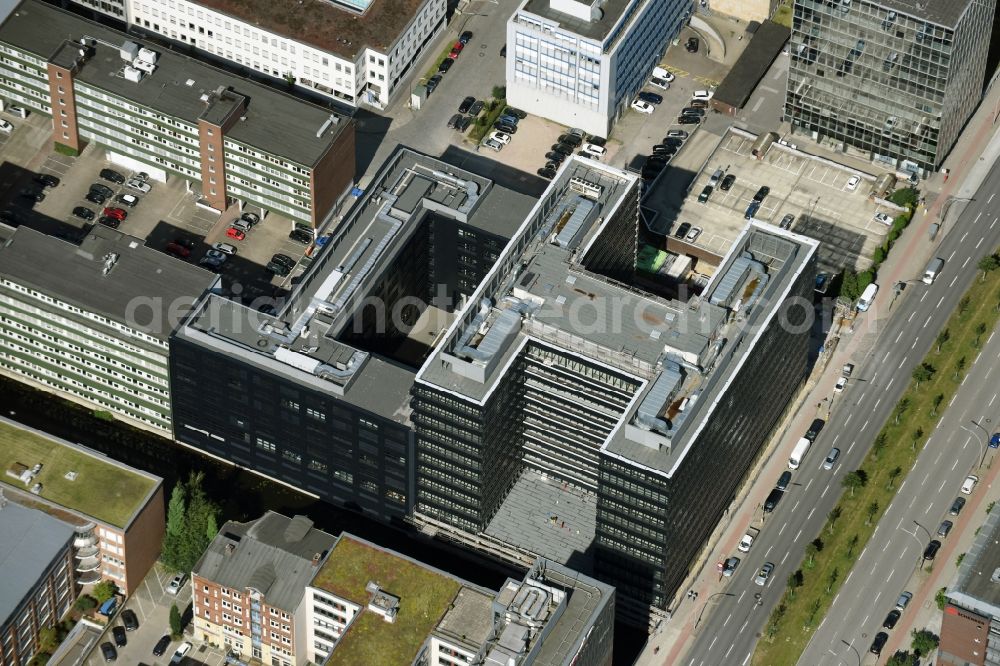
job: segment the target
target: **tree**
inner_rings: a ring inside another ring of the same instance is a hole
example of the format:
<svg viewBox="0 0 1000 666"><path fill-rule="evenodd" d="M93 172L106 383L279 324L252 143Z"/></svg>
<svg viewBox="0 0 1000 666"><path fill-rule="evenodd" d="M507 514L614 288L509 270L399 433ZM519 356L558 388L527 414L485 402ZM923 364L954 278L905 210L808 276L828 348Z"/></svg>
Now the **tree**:
<svg viewBox="0 0 1000 666"><path fill-rule="evenodd" d="M975 331L976 335L976 338L973 344L974 348L978 349L981 345L981 336L987 331L987 327L984 322L980 322L976 327Z"/></svg>
<svg viewBox="0 0 1000 666"><path fill-rule="evenodd" d="M97 607L98 603L92 596L85 594L79 597L74 604L74 607L81 612L85 612Z"/></svg>
<svg viewBox="0 0 1000 666"><path fill-rule="evenodd" d="M787 611L787 608L785 604L781 603L773 610L768 627L768 633L770 637L773 637L779 626Z"/></svg>
<svg viewBox="0 0 1000 666"><path fill-rule="evenodd" d="M842 510L840 505L836 505L828 514L828 531L832 533L836 521L840 518L842 514Z"/></svg>
<svg viewBox="0 0 1000 666"><path fill-rule="evenodd" d="M913 655L907 651L898 651L890 657L886 663L886 666L912 666L914 663Z"/></svg>
<svg viewBox="0 0 1000 666"><path fill-rule="evenodd" d="M958 306L958 310L961 315L966 314L971 304L971 300L969 296L963 296L960 300Z"/></svg>
<svg viewBox="0 0 1000 666"><path fill-rule="evenodd" d="M186 493L183 483L177 482L173 488L168 506L166 527L161 554L161 560L169 567L173 569L180 568L178 559L181 541L185 530L186 500Z"/></svg>
<svg viewBox="0 0 1000 666"><path fill-rule="evenodd" d="M987 273L1000 268L1000 257L996 254L991 254L986 256L985 256L978 262L977 266L981 273L981 282L985 281Z"/></svg>
<svg viewBox="0 0 1000 666"><path fill-rule="evenodd" d="M867 508L867 514L866 525L870 525L873 518L878 512L880 507L877 501L872 501Z"/></svg>
<svg viewBox="0 0 1000 666"><path fill-rule="evenodd" d="M886 434L882 431L874 440L872 449L875 460L877 460L887 444L887 438Z"/></svg>
<svg viewBox="0 0 1000 666"><path fill-rule="evenodd" d="M930 381L936 371L934 367L926 363L922 363L913 369L912 376L916 384L916 388L919 389L920 382Z"/></svg>
<svg viewBox="0 0 1000 666"><path fill-rule="evenodd" d="M804 581L804 576L801 569L798 569L788 576L787 582L788 594L790 599L794 599L795 595L795 590L803 585Z"/></svg>
<svg viewBox="0 0 1000 666"><path fill-rule="evenodd" d="M875 266L879 266L885 261L886 255L886 250L883 246L879 246L874 249L873 255L873 263Z"/></svg>
<svg viewBox="0 0 1000 666"><path fill-rule="evenodd" d="M805 566L811 569L814 565L816 556L820 550L816 543L817 539L806 545L805 552L806 558Z"/></svg>
<svg viewBox="0 0 1000 666"><path fill-rule="evenodd" d="M945 595L946 587L942 587L936 592L935 597L935 602L939 610L943 611L947 603L947 599Z"/></svg>
<svg viewBox="0 0 1000 666"><path fill-rule="evenodd" d="M831 593L834 586L839 578L839 569L835 567L830 573L828 577L828 585L826 590L828 594Z"/></svg>
<svg viewBox="0 0 1000 666"><path fill-rule="evenodd" d="M59 644L58 633L55 627L44 627L39 630L38 637L38 650L42 652L50 654L55 651Z"/></svg>
<svg viewBox="0 0 1000 666"><path fill-rule="evenodd" d="M498 85L493 87L491 93L493 98L498 100L502 99L506 99L506 87Z"/></svg>
<svg viewBox="0 0 1000 666"><path fill-rule="evenodd" d="M900 466L896 466L888 472L888 480L887 489L891 490L894 486L895 480L900 476L902 472L902 468Z"/></svg>
<svg viewBox="0 0 1000 666"><path fill-rule="evenodd" d="M863 487L864 482L860 474L855 470L845 475L842 480L842 487L849 489L852 497L854 496L855 490Z"/></svg>
<svg viewBox="0 0 1000 666"><path fill-rule="evenodd" d="M840 295L844 298L850 301L856 300L861 295L861 289L858 288L857 278L857 274L852 271L845 269L842 274L841 281Z"/></svg>
<svg viewBox="0 0 1000 666"><path fill-rule="evenodd" d="M219 508L208 499L203 489L204 476L202 472L191 473L186 482L178 484L173 490L168 509L168 519L161 559L172 570L191 571L218 531Z"/></svg>
<svg viewBox="0 0 1000 666"><path fill-rule="evenodd" d="M932 402L931 416L937 416L938 410L944 398L943 394L938 393L933 399Z"/></svg>
<svg viewBox="0 0 1000 666"><path fill-rule="evenodd" d="M851 536L851 538L848 542L848 555L847 553L848 558L852 557L854 550L858 544L859 538L857 534Z"/></svg>
<svg viewBox="0 0 1000 666"><path fill-rule="evenodd" d="M922 428L923 427L918 426L914 431L912 441L911 450L915 450L917 442L921 440L925 433Z"/></svg>
<svg viewBox="0 0 1000 666"><path fill-rule="evenodd" d="M218 533L217 519L214 513L209 513L207 517L206 526L206 537L209 543L213 540Z"/></svg>
<svg viewBox="0 0 1000 666"><path fill-rule="evenodd" d="M172 604L169 615L169 624L172 638L175 640L179 639L182 635L183 628L181 614L176 604Z"/></svg>
<svg viewBox="0 0 1000 666"><path fill-rule="evenodd" d="M939 637L932 632L926 629L918 630L914 629L911 631L912 639L911 647L916 654L921 656L929 654L936 649L939 643Z"/></svg>
<svg viewBox="0 0 1000 666"><path fill-rule="evenodd" d="M948 342L950 338L950 334L949 329L946 328L940 332L936 340L936 350L938 354L940 354L944 345Z"/></svg>
<svg viewBox="0 0 1000 666"><path fill-rule="evenodd" d="M965 368L966 364L966 357L962 356L956 361L955 372L953 377L954 381L958 381L961 375Z"/></svg>
<svg viewBox="0 0 1000 666"><path fill-rule="evenodd" d="M915 206L919 199L919 192L915 189L911 187L906 187L895 191L888 197L889 201L900 206L909 207Z"/></svg>
<svg viewBox="0 0 1000 666"><path fill-rule="evenodd" d="M116 595L118 591L114 582L106 580L103 580L94 586L92 593L98 604L102 604Z"/></svg>
<svg viewBox="0 0 1000 666"><path fill-rule="evenodd" d="M910 402L909 398L903 397L897 404L894 411L894 421L897 426L900 419L910 406Z"/></svg>

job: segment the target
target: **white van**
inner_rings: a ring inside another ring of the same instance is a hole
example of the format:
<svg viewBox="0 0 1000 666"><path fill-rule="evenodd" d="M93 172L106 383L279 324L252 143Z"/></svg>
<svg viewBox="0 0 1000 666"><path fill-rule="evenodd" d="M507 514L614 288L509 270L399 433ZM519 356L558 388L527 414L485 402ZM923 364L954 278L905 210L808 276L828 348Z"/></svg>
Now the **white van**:
<svg viewBox="0 0 1000 666"><path fill-rule="evenodd" d="M802 436L798 441L791 454L788 461L788 467L791 469L798 469L811 444L810 440Z"/></svg>
<svg viewBox="0 0 1000 666"><path fill-rule="evenodd" d="M922 282L929 285L932 284L943 267L945 261L939 257L935 257L928 264L923 275Z"/></svg>
<svg viewBox="0 0 1000 666"><path fill-rule="evenodd" d="M871 283L865 288L856 305L856 309L860 312L864 312L869 309L878 291L878 285L875 283Z"/></svg>

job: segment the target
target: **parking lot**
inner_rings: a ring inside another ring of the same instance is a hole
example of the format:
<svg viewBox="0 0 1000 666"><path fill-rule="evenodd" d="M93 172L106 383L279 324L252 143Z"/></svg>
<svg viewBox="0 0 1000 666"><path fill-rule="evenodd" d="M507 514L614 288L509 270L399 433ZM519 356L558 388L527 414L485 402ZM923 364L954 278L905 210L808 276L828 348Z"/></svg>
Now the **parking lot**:
<svg viewBox="0 0 1000 666"><path fill-rule="evenodd" d="M788 215L794 216L790 230L821 240L820 263L822 270L836 272L845 267L860 269L869 266L874 249L883 242L890 228L873 217L878 213L886 213L891 219L903 210L868 198L876 175L858 171L777 143L772 144L761 160L750 155L755 136L734 129L727 133L694 181L677 218L677 225L686 222L706 230L697 243L718 253L723 253L746 223L746 212L761 186L771 188L752 217L777 225ZM727 191L716 185L705 203L697 200L717 169L736 178ZM848 182L854 176L860 177L860 182L852 188Z"/></svg>

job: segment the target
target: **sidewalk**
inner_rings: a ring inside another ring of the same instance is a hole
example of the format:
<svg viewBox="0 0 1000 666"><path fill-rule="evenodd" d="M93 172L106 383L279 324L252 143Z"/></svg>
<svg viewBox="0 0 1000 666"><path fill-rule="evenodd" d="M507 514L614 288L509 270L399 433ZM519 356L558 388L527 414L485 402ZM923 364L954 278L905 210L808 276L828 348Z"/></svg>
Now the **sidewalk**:
<svg viewBox="0 0 1000 666"><path fill-rule="evenodd" d="M879 271L878 282L882 286L871 309L857 321L854 334L846 330L823 370L816 370L800 394L792 415L785 421L788 426L777 430L750 479L775 477L784 469L785 459L776 453L806 430L846 362L861 363L878 332L878 323L889 316L894 283L916 278L940 241L949 230L940 215L947 212L949 220L956 219L962 206L946 207L948 199L968 197L977 190L1000 154L1000 136L994 123L994 112L1000 97L1000 86L994 86L971 119L945 163L950 176L936 174L920 184L928 206L919 208ZM725 588L715 571L715 564L733 553L747 525L752 524L757 509L771 489L767 484L749 483L741 492L728 519L717 526L704 555L691 567L694 573L681 591L693 590L699 596L693 604L685 597L671 610L672 614L648 639L646 648L635 662L636 666L678 665L696 638L697 611L707 605L709 597ZM917 602L922 610L928 593L933 607L933 594L940 585L932 588L925 585ZM935 242L929 241L929 226L934 223L943 224Z"/></svg>

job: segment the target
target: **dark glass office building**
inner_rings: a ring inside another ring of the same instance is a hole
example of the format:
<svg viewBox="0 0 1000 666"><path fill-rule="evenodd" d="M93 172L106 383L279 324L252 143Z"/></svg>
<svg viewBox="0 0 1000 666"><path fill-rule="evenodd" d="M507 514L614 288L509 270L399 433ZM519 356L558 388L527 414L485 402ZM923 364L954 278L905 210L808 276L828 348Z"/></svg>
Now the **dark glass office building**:
<svg viewBox="0 0 1000 666"><path fill-rule="evenodd" d="M963 126L979 104L985 85L985 70L996 0L928 0L920 4L901 0L795 0L790 49L790 63L785 112L795 134L806 135L837 148L843 148L902 171L936 170L954 145Z"/></svg>

